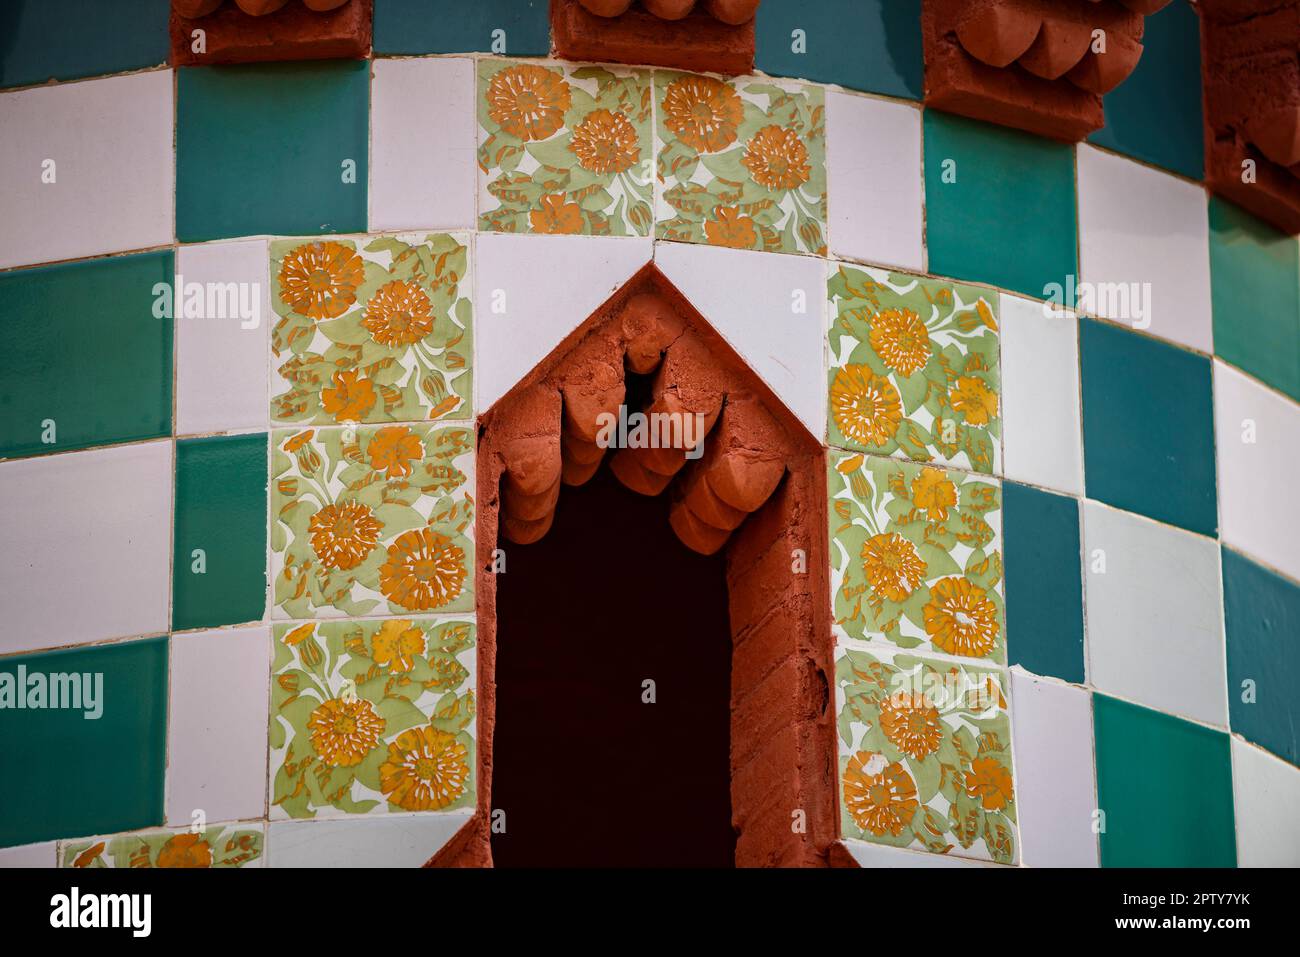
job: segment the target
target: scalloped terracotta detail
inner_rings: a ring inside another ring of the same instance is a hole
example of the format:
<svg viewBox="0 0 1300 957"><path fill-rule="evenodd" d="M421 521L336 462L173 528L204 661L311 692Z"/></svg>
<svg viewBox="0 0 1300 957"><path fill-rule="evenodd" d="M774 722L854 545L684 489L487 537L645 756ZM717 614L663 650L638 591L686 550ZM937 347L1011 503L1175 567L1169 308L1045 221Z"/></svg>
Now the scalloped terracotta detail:
<svg viewBox="0 0 1300 957"><path fill-rule="evenodd" d="M551 0L552 40L556 56L565 60L625 63L669 67L690 71L737 75L752 72L755 38L754 19L760 0L600 0Z"/></svg>

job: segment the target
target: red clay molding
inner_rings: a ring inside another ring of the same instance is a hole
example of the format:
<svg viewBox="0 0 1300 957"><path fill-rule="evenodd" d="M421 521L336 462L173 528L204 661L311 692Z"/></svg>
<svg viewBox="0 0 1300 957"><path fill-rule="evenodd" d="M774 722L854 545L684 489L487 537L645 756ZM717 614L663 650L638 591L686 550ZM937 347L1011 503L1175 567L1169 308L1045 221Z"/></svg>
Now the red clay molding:
<svg viewBox="0 0 1300 957"><path fill-rule="evenodd" d="M925 103L933 107L1068 142L1077 142L1104 125L1102 97L1129 77L1141 57L1144 17L1166 6L1171 0L924 0L922 14L925 71Z"/></svg>
<svg viewBox="0 0 1300 957"><path fill-rule="evenodd" d="M373 0L172 0L170 23L171 61L176 66L342 58L359 59L370 56ZM194 33L202 30L201 44Z"/></svg>
<svg viewBox="0 0 1300 957"><path fill-rule="evenodd" d="M577 0L551 0L552 35L555 55L563 59L664 66L678 69L736 75L752 72L755 40L754 17L761 0Z"/></svg>
<svg viewBox="0 0 1300 957"><path fill-rule="evenodd" d="M1300 0L1202 0L1204 90L1206 111L1206 183L1213 190L1285 232L1300 234Z"/></svg>

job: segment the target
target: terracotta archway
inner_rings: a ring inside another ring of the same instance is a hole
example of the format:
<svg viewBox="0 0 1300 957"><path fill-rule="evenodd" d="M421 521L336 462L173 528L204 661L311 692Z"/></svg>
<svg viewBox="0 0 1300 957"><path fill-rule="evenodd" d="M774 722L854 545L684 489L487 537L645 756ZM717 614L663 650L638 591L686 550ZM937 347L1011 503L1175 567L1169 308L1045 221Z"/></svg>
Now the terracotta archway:
<svg viewBox="0 0 1300 957"><path fill-rule="evenodd" d="M612 454L611 470L626 487L645 495L671 495L670 523L683 544L706 555L724 549L732 643L731 714L731 809L738 866L824 866L836 840L835 736L831 687L833 639L830 632L825 449L652 263L636 274L479 419L477 512L479 659L479 803L473 820L429 862L431 866L491 866L493 735L495 723L496 585L491 558L499 542L525 545L546 535L564 485L580 485L592 477L606 454ZM622 448L608 452L595 441L601 412L616 413L625 398L624 370L654 376L649 412L699 413L707 429L702 456L688 461L684 448Z"/></svg>

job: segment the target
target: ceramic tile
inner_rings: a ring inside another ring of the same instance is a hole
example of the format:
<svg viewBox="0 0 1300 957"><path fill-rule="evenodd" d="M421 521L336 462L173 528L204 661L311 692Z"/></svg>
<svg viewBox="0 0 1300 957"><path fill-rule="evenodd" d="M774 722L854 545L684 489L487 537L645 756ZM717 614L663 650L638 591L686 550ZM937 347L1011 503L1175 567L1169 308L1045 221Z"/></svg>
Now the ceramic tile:
<svg viewBox="0 0 1300 957"><path fill-rule="evenodd" d="M1233 800L1228 735L1164 714L1100 694L1093 696L1093 717L1097 767L1098 807L1102 813L1101 862L1104 867L1231 867L1236 865Z"/></svg>
<svg viewBox="0 0 1300 957"><path fill-rule="evenodd" d="M654 77L656 112L656 234L658 238L746 249L825 255L827 211L824 90L819 87L765 78L742 78L725 81L709 76L657 70Z"/></svg>
<svg viewBox="0 0 1300 957"><path fill-rule="evenodd" d="M275 630L270 736L271 810L272 819L330 817L371 813L440 812L475 807L474 626L470 619L420 619L276 625Z"/></svg>
<svg viewBox="0 0 1300 957"><path fill-rule="evenodd" d="M921 111L909 106L828 89L826 99L828 135L826 145L828 179L836 200L829 205L829 236L833 255L919 271L924 268L921 169Z"/></svg>
<svg viewBox="0 0 1300 957"><path fill-rule="evenodd" d="M1173 714L1221 727L1226 725L1224 661L1223 606L1217 542L1086 500L1082 510L1089 681L1098 689Z"/></svg>
<svg viewBox="0 0 1300 957"><path fill-rule="evenodd" d="M833 611L836 628L851 639L891 642L901 648L983 659L1001 665L1006 659L1002 578L1001 491L997 482L935 467L830 450L829 487Z"/></svg>
<svg viewBox="0 0 1300 957"><path fill-rule="evenodd" d="M1218 526L1210 360L1204 357L1107 323L1083 318L1080 323L1080 363L1086 489L1088 497L1202 534L1213 535ZM1163 401L1158 397L1177 397L1177 401Z"/></svg>
<svg viewBox="0 0 1300 957"><path fill-rule="evenodd" d="M651 83L649 71L615 67L592 67L485 60L479 63L477 105L479 132L479 229L499 232L630 236L648 236L653 218L651 187Z"/></svg>
<svg viewBox="0 0 1300 957"><path fill-rule="evenodd" d="M116 73L165 64L168 58L168 0L123 0L111 5L92 0L74 0L56 5L35 0L15 0L0 7L0 36L6 37L5 57L0 61L0 88L42 83L52 79L65 80Z"/></svg>
<svg viewBox="0 0 1300 957"><path fill-rule="evenodd" d="M1228 704L1231 730L1293 764L1300 764L1300 703L1294 690L1300 686L1300 586L1230 549L1223 548L1222 559L1227 655Z"/></svg>
<svg viewBox="0 0 1300 957"><path fill-rule="evenodd" d="M1054 494L1012 482L1002 483L1004 515L1007 635L1009 661L1037 675L1046 675L1081 684L1085 679L1084 656L1083 597L1079 503L1073 498Z"/></svg>
<svg viewBox="0 0 1300 957"><path fill-rule="evenodd" d="M424 227L471 229L475 226L476 161L475 70L473 59L437 58L420 60L375 60L371 95L371 169L369 222L371 231L408 229ZM421 104L413 115L412 104Z"/></svg>
<svg viewBox="0 0 1300 957"><path fill-rule="evenodd" d="M1000 298L1001 379L1004 464L1005 477L1080 496L1084 488L1079 381L1078 322L1074 315L1040 303L1004 294Z"/></svg>
<svg viewBox="0 0 1300 957"><path fill-rule="evenodd" d="M220 824L198 829L175 829L95 837L60 843L60 866L67 868L219 868L261 867L264 850L264 834L261 825Z"/></svg>
<svg viewBox="0 0 1300 957"><path fill-rule="evenodd" d="M162 71L0 94L0 127L6 131L0 146L0 179L6 184L4 217L0 220L0 267L40 263L169 244L172 240L173 223L170 194L174 163L172 151L173 73Z"/></svg>
<svg viewBox="0 0 1300 957"><path fill-rule="evenodd" d="M0 607L5 609L4 629L0 629L0 654L89 642L101 639L162 632L167 629L172 489L172 453L170 443L154 442L26 461L0 463ZM57 609L57 627L51 628L51 611Z"/></svg>
<svg viewBox="0 0 1300 957"><path fill-rule="evenodd" d="M1237 837L1237 864L1241 867L1300 867L1300 819L1293 811L1300 802L1300 770L1234 738L1231 745Z"/></svg>
<svg viewBox="0 0 1300 957"><path fill-rule="evenodd" d="M742 357L816 437L825 434L826 405L821 383L824 376L824 351L820 332L825 324L822 292L826 268L820 261L806 257L665 243L656 248L655 265Z"/></svg>
<svg viewBox="0 0 1300 957"><path fill-rule="evenodd" d="M491 52L499 55L526 56L545 56L551 47L547 0L481 0L468 4L454 0L376 0L374 7L374 49L376 54L395 55L442 53Z"/></svg>
<svg viewBox="0 0 1300 957"><path fill-rule="evenodd" d="M920 0L826 0L812 5L802 0L765 0L759 9L756 21L756 70L772 75L796 77L896 97L920 100L923 92L923 72Z"/></svg>
<svg viewBox="0 0 1300 957"><path fill-rule="evenodd" d="M993 126L933 110L924 111L926 234L930 273L994 285L1035 297L1047 298L1051 284L1066 285L1069 276L1077 275L1075 167L1073 147L1013 130Z"/></svg>
<svg viewBox="0 0 1300 957"><path fill-rule="evenodd" d="M0 848L0 869L19 868L52 868L57 866L57 841L47 841L39 843L7 848Z"/></svg>
<svg viewBox="0 0 1300 957"><path fill-rule="evenodd" d="M940 854L934 854L919 850L893 848L850 839L842 839L843 846L862 869L891 868L969 868L994 867L991 863Z"/></svg>
<svg viewBox="0 0 1300 957"><path fill-rule="evenodd" d="M436 611L472 611L474 607L474 431L466 424L437 427L422 425L275 432L272 466L272 530L273 618L337 617Z"/></svg>
<svg viewBox="0 0 1300 957"><path fill-rule="evenodd" d="M273 374L271 417L278 422L323 423L415 421L473 417L473 306L470 297L469 237L461 234L418 234L350 239L282 240L270 243L272 304L278 319L272 332ZM315 285L320 276L328 277L328 287Z"/></svg>
<svg viewBox="0 0 1300 957"><path fill-rule="evenodd" d="M1001 422L997 298L977 288L880 270L831 265L829 285L830 302L829 443L841 447L966 467L979 472L994 473L999 465Z"/></svg>
<svg viewBox="0 0 1300 957"><path fill-rule="evenodd" d="M1124 323L1154 335L1207 353L1212 351L1209 260L1209 230L1204 187L1085 145L1078 149L1078 203L1081 281L1079 311Z"/></svg>
<svg viewBox="0 0 1300 957"><path fill-rule="evenodd" d="M182 242L265 234L302 235L365 231L366 226L369 140L369 62L337 60L213 67L190 67L178 71L176 123L176 233Z"/></svg>
<svg viewBox="0 0 1300 957"><path fill-rule="evenodd" d="M177 630L262 620L266 607L266 519L268 454L266 432L177 441L172 604L172 628Z"/></svg>
<svg viewBox="0 0 1300 957"><path fill-rule="evenodd" d="M386 816L382 818L283 822L269 824L268 866L328 868L335 867L420 867L442 848L471 819L472 811L467 809L434 815L422 814Z"/></svg>
<svg viewBox="0 0 1300 957"><path fill-rule="evenodd" d="M6 782L5 812L0 817L0 846L23 845L73 834L108 833L162 824L163 809L168 659L167 639L158 638L0 659L0 677L0 695L9 698L24 692L25 708L5 708L4 734L0 736L0 779Z"/></svg>
<svg viewBox="0 0 1300 957"><path fill-rule="evenodd" d="M1016 797L1012 774L1011 729L1006 704L1006 673L907 654L891 649L847 647L837 652L836 673L842 835L851 839L1010 864L1017 860Z"/></svg>
<svg viewBox="0 0 1300 957"><path fill-rule="evenodd" d="M162 436L171 434L173 323L166 315L155 316L155 291L173 283L173 256L167 251L0 273L0 314L14 331L0 356L0 404L6 411L0 422L0 456L24 456Z"/></svg>
<svg viewBox="0 0 1300 957"><path fill-rule="evenodd" d="M1215 355L1300 401L1300 240L1281 233L1224 200L1212 196L1209 203L1210 249Z"/></svg>
<svg viewBox="0 0 1300 957"><path fill-rule="evenodd" d="M480 234L475 239L474 279L479 357L477 409L485 411L654 256L653 240L618 239L606 237L553 237ZM573 264L573 268L557 268L557 263Z"/></svg>
<svg viewBox="0 0 1300 957"><path fill-rule="evenodd" d="M1300 525L1300 500L1295 496L1290 478L1294 470L1296 451L1300 446L1300 408L1237 371L1216 360L1214 364L1214 407L1223 541L1284 572L1293 579L1300 579L1300 555L1295 548L1293 533Z"/></svg>
<svg viewBox="0 0 1300 957"><path fill-rule="evenodd" d="M179 635L171 637L171 657L166 824L189 828L200 822L262 818L266 809L267 781L266 743L271 636L268 625Z"/></svg>
<svg viewBox="0 0 1300 957"><path fill-rule="evenodd" d="M1094 782L1093 736L1090 694L1084 690L1036 679L1015 668L1010 673L1019 819L1024 864L1037 867L1097 867L1099 863L1098 836L1095 829L1096 792Z"/></svg>

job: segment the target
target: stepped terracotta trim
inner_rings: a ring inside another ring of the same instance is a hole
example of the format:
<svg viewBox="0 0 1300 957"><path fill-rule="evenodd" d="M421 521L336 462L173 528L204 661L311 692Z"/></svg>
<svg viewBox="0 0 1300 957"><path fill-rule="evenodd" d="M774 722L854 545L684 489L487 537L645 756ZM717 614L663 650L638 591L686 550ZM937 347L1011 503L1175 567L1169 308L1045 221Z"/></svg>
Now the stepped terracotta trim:
<svg viewBox="0 0 1300 957"><path fill-rule="evenodd" d="M323 59L364 59L371 54L373 0L173 0L169 24L172 65L181 66ZM202 29L207 51L198 54L193 48L193 33Z"/></svg>

